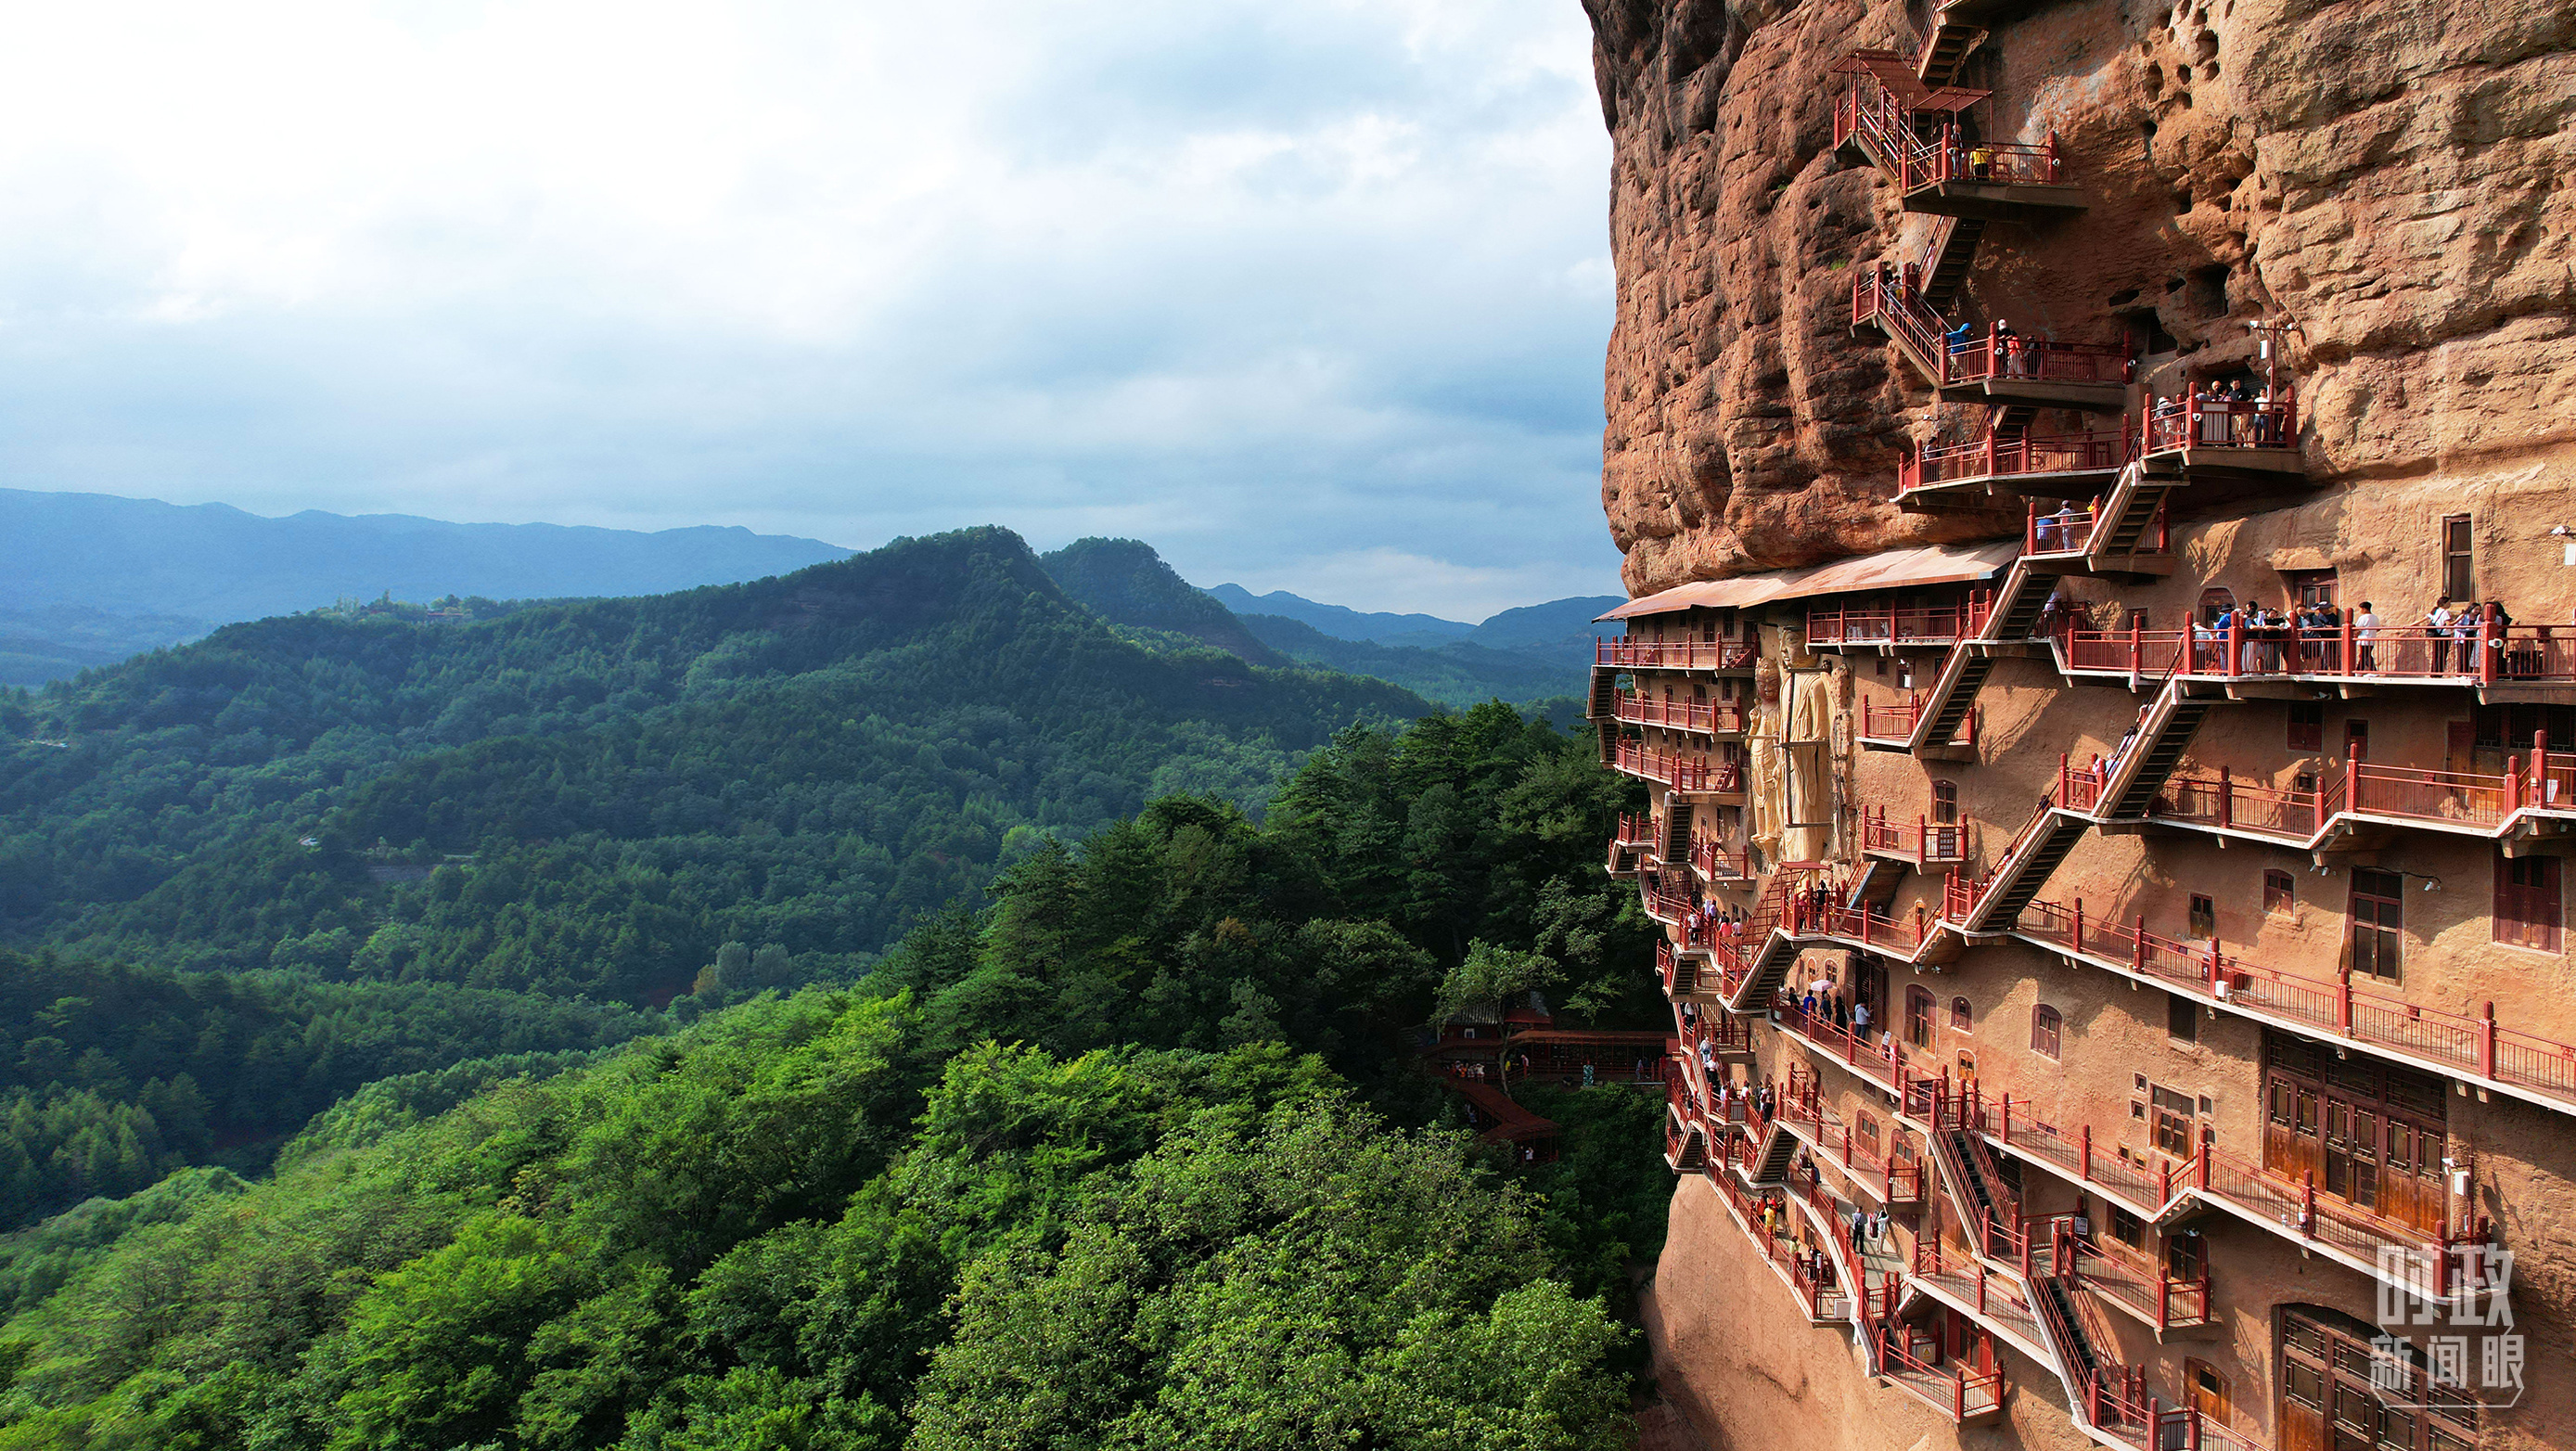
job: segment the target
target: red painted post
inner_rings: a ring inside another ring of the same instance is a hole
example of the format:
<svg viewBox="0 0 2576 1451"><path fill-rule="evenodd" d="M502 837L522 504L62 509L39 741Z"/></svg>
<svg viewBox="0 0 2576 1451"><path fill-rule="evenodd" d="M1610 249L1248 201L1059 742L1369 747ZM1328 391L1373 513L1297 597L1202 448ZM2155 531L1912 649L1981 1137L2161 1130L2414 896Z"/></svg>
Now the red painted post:
<svg viewBox="0 0 2576 1451"><path fill-rule="evenodd" d="M2092 1138L2090 1123L2086 1123L2081 1129L2080 1160L2080 1177L2087 1182L2091 1182Z"/></svg>
<svg viewBox="0 0 2576 1451"><path fill-rule="evenodd" d="M2083 952L2084 940L2084 908L2082 899L2078 897L2073 901L2071 950L2078 953Z"/></svg>
<svg viewBox="0 0 2576 1451"><path fill-rule="evenodd" d="M2336 996L2336 1027L2339 1033L2349 1036L2351 1031L2354 995L2350 975L2349 965L2338 968L2338 986Z"/></svg>
<svg viewBox="0 0 2576 1451"><path fill-rule="evenodd" d="M2349 812L2357 812L2361 809L2358 797L2358 761L2348 758L2345 764L2345 778L2344 809Z"/></svg>
<svg viewBox="0 0 2576 1451"><path fill-rule="evenodd" d="M2222 763L2219 769L2219 789L2218 826L2224 830L2232 825L2232 778L2226 765Z"/></svg>
<svg viewBox="0 0 2576 1451"><path fill-rule="evenodd" d="M2036 522L2037 514L2036 499L2026 502L2025 536L2023 554L2036 553Z"/></svg>
<svg viewBox="0 0 2576 1451"><path fill-rule="evenodd" d="M2315 1195L2314 1174L2313 1170L2305 1172L2304 1179L2301 1222L2298 1228L2304 1237L2313 1238L2315 1219Z"/></svg>
<svg viewBox="0 0 2576 1451"><path fill-rule="evenodd" d="M2143 670L2143 623L2133 623L2131 627L2130 658L2130 673L2135 674Z"/></svg>
<svg viewBox="0 0 2576 1451"><path fill-rule="evenodd" d="M2240 616L2231 613L2227 641L2228 656L2218 673L2228 676L2239 672L2244 657L2243 652L2244 625Z"/></svg>
<svg viewBox="0 0 2576 1451"><path fill-rule="evenodd" d="M2148 937L2142 912L2135 920L2133 941L2134 945L2133 962L2133 970L2140 975L2145 975L2148 951L2147 945Z"/></svg>
<svg viewBox="0 0 2576 1451"><path fill-rule="evenodd" d="M2480 1073L2491 1081L2497 1079L2498 1051L2498 1030L2494 1003L2489 1001L2484 1003L2480 1026Z"/></svg>
<svg viewBox="0 0 2576 1451"><path fill-rule="evenodd" d="M2169 1282L2159 1273L2157 1284L2156 1305L2157 1325L2159 1329L2166 1328L2170 1323L2169 1306Z"/></svg>
<svg viewBox="0 0 2576 1451"><path fill-rule="evenodd" d="M2501 646L2501 627L2498 617L2498 606L2492 601L2483 607L2479 631L2471 643L2478 653L2476 668L2481 685L2492 685L2495 680L2497 663L2503 653Z"/></svg>

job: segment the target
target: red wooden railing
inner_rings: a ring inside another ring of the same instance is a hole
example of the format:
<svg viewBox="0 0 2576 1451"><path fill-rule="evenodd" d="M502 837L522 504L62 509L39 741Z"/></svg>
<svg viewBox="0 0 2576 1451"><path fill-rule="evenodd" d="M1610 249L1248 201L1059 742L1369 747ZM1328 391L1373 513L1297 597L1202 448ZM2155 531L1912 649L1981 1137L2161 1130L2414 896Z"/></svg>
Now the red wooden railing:
<svg viewBox="0 0 2576 1451"><path fill-rule="evenodd" d="M2434 1233L2317 1196L2312 1174L2298 1180L2204 1142L2188 1158L2164 1159L2154 1168L2095 1153L2091 1124L2069 1132L2040 1121L2028 1099L1983 1100L1972 1090L1956 1094L1946 1083L1910 1082L1902 1095L1910 1110L1937 1120L1945 1113L2012 1149L2124 1198L2151 1217L2159 1216L2179 1195L2193 1193L2230 1202L2264 1224L2276 1225L2300 1239L2332 1246L2375 1266L2383 1249L2397 1249L2424 1256L2435 1295L2447 1297L2480 1262L2462 1248L2488 1242L2492 1229L2464 1208L2452 1228Z"/></svg>
<svg viewBox="0 0 2576 1451"><path fill-rule="evenodd" d="M1964 833L1961 824L1932 823L1920 813L1911 824L1889 822L1884 806L1873 806L1862 819L1862 849L1901 856L1918 864L1961 860L1964 855Z"/></svg>
<svg viewBox="0 0 2576 1451"><path fill-rule="evenodd" d="M1667 700L1624 691L1616 699L1613 716L1621 722L1711 733L1741 733L1745 726L1745 704L1734 700L1698 701Z"/></svg>
<svg viewBox="0 0 2576 1451"><path fill-rule="evenodd" d="M1610 764L1623 773L1669 785L1680 791L1718 791L1742 789L1728 782L1740 780L1740 769L1731 761L1713 765L1706 760L1651 748L1636 740L1619 740Z"/></svg>
<svg viewBox="0 0 2576 1451"><path fill-rule="evenodd" d="M1947 644L1979 632L1991 608L1991 592L1977 591L1963 604L1898 608L1885 605L1808 611L1805 637L1810 645Z"/></svg>
<svg viewBox="0 0 2576 1451"><path fill-rule="evenodd" d="M2145 428L2145 450L2150 453L2190 448L2236 447L2295 448L2298 424L2294 402L2211 400L2187 397L2159 400L2151 409Z"/></svg>
<svg viewBox="0 0 2576 1451"><path fill-rule="evenodd" d="M1757 647L1751 640L1661 640L1624 638L1596 641L1595 665L1614 668L1653 668L1723 670L1751 669Z"/></svg>
<svg viewBox="0 0 2576 1451"><path fill-rule="evenodd" d="M1930 371L1936 384L1949 381L1945 372L1946 348L1943 321L1916 290L1884 266L1865 269L1854 279L1853 324L1877 323L1894 336Z"/></svg>
<svg viewBox="0 0 2576 1451"><path fill-rule="evenodd" d="M1847 65L1840 70L1848 79L1835 111L1835 146L1855 140L1905 193L1949 182L2006 185L2052 185L2064 183L2067 173L2054 131L2040 144L1966 141L1954 118L1942 116L1930 140L1917 133L1917 113L1866 70Z"/></svg>
<svg viewBox="0 0 2576 1451"><path fill-rule="evenodd" d="M2475 1015L2445 1011L2355 984L2349 968L2339 968L2332 977L2293 973L2227 952L2218 944L2169 938L2147 930L2143 915L2124 922L2117 913L2089 917L2081 898L2068 905L2036 900L2024 910L2018 932L2074 952L2113 962L2169 988L2215 1004L2267 1015L2426 1063L2576 1103L2576 1045L2500 1025L2491 1000Z"/></svg>
<svg viewBox="0 0 2576 1451"><path fill-rule="evenodd" d="M2134 366L2128 349L2119 346L2071 343L2006 334L1996 322L1983 338L1974 338L1946 353L1943 382L2022 381L2081 385L2119 385L2129 382Z"/></svg>
<svg viewBox="0 0 2576 1451"><path fill-rule="evenodd" d="M2116 471L2134 454L2138 438L2126 419L2120 429L2056 435L1989 435L1980 441L1922 449L1899 460L1899 497L1919 489L1976 480L2047 473Z"/></svg>
<svg viewBox="0 0 2576 1451"><path fill-rule="evenodd" d="M1931 699L1929 692L1912 691L1901 701L1882 704L1865 696L1861 702L1860 737L1874 740L1909 741ZM1971 708L1963 718L1960 730L1949 744L1971 746L1977 744L1981 712Z"/></svg>
<svg viewBox="0 0 2576 1451"><path fill-rule="evenodd" d="M1714 838L1699 838L1692 843L1691 863L1703 876L1713 880L1729 880L1742 881L1751 879L1749 852L1742 849L1727 851Z"/></svg>

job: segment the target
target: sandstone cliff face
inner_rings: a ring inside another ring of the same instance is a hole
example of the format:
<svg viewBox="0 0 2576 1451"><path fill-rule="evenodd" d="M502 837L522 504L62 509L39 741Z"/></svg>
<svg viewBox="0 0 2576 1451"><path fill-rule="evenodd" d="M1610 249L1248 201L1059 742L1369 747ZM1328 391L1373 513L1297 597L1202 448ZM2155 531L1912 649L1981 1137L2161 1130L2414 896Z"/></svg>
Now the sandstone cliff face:
<svg viewBox="0 0 2576 1451"><path fill-rule="evenodd" d="M2170 334L2176 349L2148 378L2161 388L2250 359L2249 319L2287 319L2300 329L2286 351L2300 387L2311 478L2330 489L2546 460L2557 475L2576 448L2576 73L2576 5L2540 0L2461 6L2430 0L2077 0L2024 6L1971 57L1961 83L1989 88L1984 134L2035 141L2055 130L2090 209L2064 222L1990 225L1960 312L2075 342ZM1943 404L1877 340L1848 331L1851 268L1915 255L1929 219L1904 215L1879 174L1833 156L1831 63L1857 45L1913 51L1927 13L1885 0L1584 0L1596 26L1596 71L1615 148L1611 218L1619 307L1607 368L1604 503L1632 592L1907 543L2010 533L2001 515L1900 515L1889 501L1904 438L1973 436L1983 415Z"/></svg>

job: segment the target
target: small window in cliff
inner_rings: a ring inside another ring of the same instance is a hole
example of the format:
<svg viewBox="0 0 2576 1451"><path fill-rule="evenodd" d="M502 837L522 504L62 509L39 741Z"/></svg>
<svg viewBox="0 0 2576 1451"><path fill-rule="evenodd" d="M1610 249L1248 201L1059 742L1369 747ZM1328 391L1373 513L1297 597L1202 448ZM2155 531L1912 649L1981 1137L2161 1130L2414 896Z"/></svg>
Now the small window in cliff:
<svg viewBox="0 0 2576 1451"><path fill-rule="evenodd" d="M1937 824L1950 825L1958 823L1958 790L1955 782L1946 780L1935 780L1932 784L1932 820Z"/></svg>
<svg viewBox="0 0 2576 1451"><path fill-rule="evenodd" d="M2179 342L2162 324L2155 308L2134 309L2117 315L2133 349L2144 355L2170 354L2178 350ZM2128 297L2135 299L2134 291Z"/></svg>
<svg viewBox="0 0 2576 1451"><path fill-rule="evenodd" d="M2202 894L2191 894L2189 900L2188 927L2191 939L2206 941L2215 938L2214 900L2209 896Z"/></svg>
<svg viewBox="0 0 2576 1451"><path fill-rule="evenodd" d="M2268 868L2264 874L2264 904L2267 915L2290 916L2294 909L2294 880L2290 872Z"/></svg>
<svg viewBox="0 0 2576 1451"><path fill-rule="evenodd" d="M1973 1030L1973 1012L1969 1000L1963 996L1956 996L1951 1001L1949 1015L1949 1025L1954 1031L1968 1032Z"/></svg>
<svg viewBox="0 0 2576 1451"><path fill-rule="evenodd" d="M2191 277L2191 297L2195 306L2205 312L2223 314L2228 310L2228 295L2229 269L2224 266L2214 265L2193 270Z"/></svg>

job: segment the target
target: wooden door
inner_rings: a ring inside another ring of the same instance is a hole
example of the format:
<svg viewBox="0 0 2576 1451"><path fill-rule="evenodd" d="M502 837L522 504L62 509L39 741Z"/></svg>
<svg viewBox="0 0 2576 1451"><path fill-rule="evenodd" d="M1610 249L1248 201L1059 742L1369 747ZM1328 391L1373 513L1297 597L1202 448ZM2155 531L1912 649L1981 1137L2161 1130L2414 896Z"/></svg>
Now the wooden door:
<svg viewBox="0 0 2576 1451"><path fill-rule="evenodd" d="M2190 1407L2198 1412L2203 1419L2224 1427L2233 1425L2232 1399L2226 1379L2207 1363L2196 1359L2186 1361L2187 1393Z"/></svg>
<svg viewBox="0 0 2576 1451"><path fill-rule="evenodd" d="M2403 941L2403 878L2397 873L2356 867L2352 873L2349 913L2350 931L2349 964L2353 972L2393 983L2401 980Z"/></svg>

